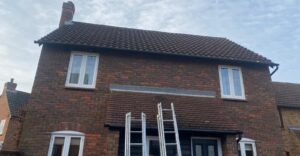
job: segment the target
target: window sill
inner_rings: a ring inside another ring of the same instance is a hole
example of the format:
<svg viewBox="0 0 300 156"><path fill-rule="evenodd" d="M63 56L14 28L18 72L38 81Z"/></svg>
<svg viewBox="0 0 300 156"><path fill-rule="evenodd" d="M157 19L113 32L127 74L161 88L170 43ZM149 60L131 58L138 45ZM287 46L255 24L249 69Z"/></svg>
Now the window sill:
<svg viewBox="0 0 300 156"><path fill-rule="evenodd" d="M237 98L221 97L222 100L227 101L233 101L244 102L248 102L248 100L247 99Z"/></svg>
<svg viewBox="0 0 300 156"><path fill-rule="evenodd" d="M98 90L95 88L81 87L77 86L79 87L71 86L65 86L65 89L76 90L80 90L93 91Z"/></svg>

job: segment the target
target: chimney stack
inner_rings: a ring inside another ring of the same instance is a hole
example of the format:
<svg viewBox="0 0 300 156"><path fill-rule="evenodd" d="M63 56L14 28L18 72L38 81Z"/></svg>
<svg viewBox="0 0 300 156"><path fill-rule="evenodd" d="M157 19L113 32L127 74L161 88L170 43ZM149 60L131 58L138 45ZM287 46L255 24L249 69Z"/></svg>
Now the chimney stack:
<svg viewBox="0 0 300 156"><path fill-rule="evenodd" d="M73 16L75 12L75 7L73 3L74 2L69 1L68 2L64 2L62 8L62 12L60 21L59 26L60 27L61 27L67 23L72 21L73 20Z"/></svg>
<svg viewBox="0 0 300 156"><path fill-rule="evenodd" d="M12 77L10 81L11 82L6 82L4 88L4 89L14 91L16 90L17 85L18 84L14 83L14 79Z"/></svg>

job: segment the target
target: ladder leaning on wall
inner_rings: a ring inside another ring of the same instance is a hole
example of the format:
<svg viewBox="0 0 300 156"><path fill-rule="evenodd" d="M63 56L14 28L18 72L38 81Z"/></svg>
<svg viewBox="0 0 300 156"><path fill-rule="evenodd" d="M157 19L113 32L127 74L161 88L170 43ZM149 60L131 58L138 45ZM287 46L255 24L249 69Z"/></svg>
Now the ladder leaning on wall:
<svg viewBox="0 0 300 156"><path fill-rule="evenodd" d="M161 156L167 156L167 152L166 147L169 146L176 146L177 152L177 156L181 156L181 150L179 136L177 124L175 112L173 103L171 103L171 108L169 109L163 109L162 107L162 103L159 103L158 106L158 111L157 120L159 137L160 149ZM175 136L175 142L170 143L166 143L165 136L165 134L174 134ZM165 131L164 124L166 122L172 122L173 124L173 130L171 130ZM172 119L164 119L164 112L171 112Z"/></svg>
<svg viewBox="0 0 300 156"><path fill-rule="evenodd" d="M141 113L141 118L137 119L132 117L131 114L131 112L130 112L126 114L125 137L125 156L130 156L131 154L130 150L132 146L142 146L142 156L147 156L146 143L146 115L143 113ZM131 134L138 134L142 135L142 142L131 142ZM132 122L141 122L141 126L139 129L141 130L132 130Z"/></svg>

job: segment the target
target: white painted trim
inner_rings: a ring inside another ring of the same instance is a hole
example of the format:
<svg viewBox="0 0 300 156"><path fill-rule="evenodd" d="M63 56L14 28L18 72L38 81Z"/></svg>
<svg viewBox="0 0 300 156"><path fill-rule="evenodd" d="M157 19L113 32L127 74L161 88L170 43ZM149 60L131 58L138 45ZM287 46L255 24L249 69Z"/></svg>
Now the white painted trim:
<svg viewBox="0 0 300 156"><path fill-rule="evenodd" d="M51 133L51 135L66 135L79 136L83 136L86 134L79 132L75 131L71 131L67 130L65 131L56 131Z"/></svg>
<svg viewBox="0 0 300 156"><path fill-rule="evenodd" d="M67 76L65 84L66 87L81 88L92 89L96 87L97 75L99 63L99 54L95 53L90 53L74 51L73 53L72 51L70 58L68 68ZM93 81L91 85L87 85L83 84L85 71L86 69L86 61L88 56L94 56L96 57L95 68L94 67ZM69 83L71 71L72 63L73 63L73 59L74 55L82 55L83 57L81 63L80 69L79 76L78 84L73 84Z"/></svg>
<svg viewBox="0 0 300 156"><path fill-rule="evenodd" d="M4 119L2 119L0 123L0 135L2 135L4 131L6 120Z"/></svg>
<svg viewBox="0 0 300 156"><path fill-rule="evenodd" d="M239 142L240 150L241 152L241 156L246 156L245 145L246 144L251 144L253 149L253 153L254 155L252 156L257 156L257 154L255 140L254 140L247 138L242 138Z"/></svg>
<svg viewBox="0 0 300 156"><path fill-rule="evenodd" d="M202 97L213 98L216 96L202 95L195 95L191 94L177 93L172 93L160 91L141 91L126 89L111 89L111 91L126 92L140 93L153 94L169 95L183 96L198 97Z"/></svg>
<svg viewBox="0 0 300 156"><path fill-rule="evenodd" d="M111 92L115 91L120 92L129 92L140 93L159 94L177 95L180 96L186 96L205 97L212 97L210 98L216 97L216 95L215 91L208 91L189 89L179 88L161 87L146 86L128 85L114 84L110 84L110 86L109 87Z"/></svg>
<svg viewBox="0 0 300 156"><path fill-rule="evenodd" d="M73 131L54 131L56 132L52 132L51 135L50 143L49 145L48 156L51 156L52 154L53 147L54 143L56 137L61 137L65 139L64 142L63 147L62 156L68 156L69 149L72 137L73 138L80 138L79 155L77 156L83 156L83 152L84 140L85 138L84 133Z"/></svg>
<svg viewBox="0 0 300 156"><path fill-rule="evenodd" d="M220 89L221 94L221 98L228 99L236 99L245 100L245 91L244 87L243 76L241 67L232 66L224 65L219 65L218 67L219 77ZM223 92L222 76L221 72L221 68L226 68L228 69L229 83L230 91L230 95L224 95ZM234 84L233 75L232 70L234 69L238 69L239 71L240 78L240 82L241 88L242 96L237 96L235 95Z"/></svg>
<svg viewBox="0 0 300 156"><path fill-rule="evenodd" d="M221 139L216 137L191 137L191 156L193 156L193 139L202 139L213 140L217 140L217 144L218 148L217 146L218 152L218 156L222 156L222 152Z"/></svg>

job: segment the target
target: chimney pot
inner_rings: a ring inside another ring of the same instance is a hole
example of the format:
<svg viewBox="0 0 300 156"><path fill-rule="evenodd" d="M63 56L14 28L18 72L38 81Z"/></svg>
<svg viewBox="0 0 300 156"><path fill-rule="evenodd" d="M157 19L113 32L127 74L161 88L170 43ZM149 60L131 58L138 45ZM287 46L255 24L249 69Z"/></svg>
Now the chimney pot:
<svg viewBox="0 0 300 156"><path fill-rule="evenodd" d="M4 88L7 90L15 91L17 86L17 85L18 84L14 83L14 79L12 77L10 81L11 82L6 82Z"/></svg>
<svg viewBox="0 0 300 156"><path fill-rule="evenodd" d="M73 3L74 2L69 1L68 2L64 2L62 8L62 12L60 21L59 26L60 27L64 25L66 24L64 23L69 23L73 20L73 16L75 12L75 7Z"/></svg>

